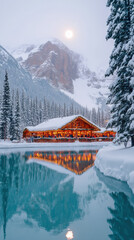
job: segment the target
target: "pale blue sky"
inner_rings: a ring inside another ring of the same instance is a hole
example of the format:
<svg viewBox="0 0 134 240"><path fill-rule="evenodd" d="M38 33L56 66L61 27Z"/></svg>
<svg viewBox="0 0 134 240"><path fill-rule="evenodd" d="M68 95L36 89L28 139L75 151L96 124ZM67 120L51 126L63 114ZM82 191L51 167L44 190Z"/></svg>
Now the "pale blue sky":
<svg viewBox="0 0 134 240"><path fill-rule="evenodd" d="M64 42L68 47L77 52L83 55L86 60L87 58L88 65L91 70L97 71L100 69L106 69L108 66L109 56L112 50L113 43L105 40L106 32L106 21L109 14L109 9L106 8L106 0L0 0L0 18L1 40L0 44L5 47L9 47L13 48L22 44L31 43L41 43L45 42L51 38L57 38ZM64 35L65 29L71 28L74 32L74 38L70 40L65 39Z"/></svg>

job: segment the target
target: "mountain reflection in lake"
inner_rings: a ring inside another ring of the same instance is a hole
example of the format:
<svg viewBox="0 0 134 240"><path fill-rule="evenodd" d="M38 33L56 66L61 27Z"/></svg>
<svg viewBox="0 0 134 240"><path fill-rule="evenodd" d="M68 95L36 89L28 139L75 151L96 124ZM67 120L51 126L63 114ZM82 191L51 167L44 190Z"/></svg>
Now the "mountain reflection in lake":
<svg viewBox="0 0 134 240"><path fill-rule="evenodd" d="M127 185L127 184L108 178L103 175L93 167L87 170L87 161L90 167L94 161L96 151L65 151L63 152L32 152L4 154L0 155L0 239L13 240L20 240L24 239L41 240L47 239L54 240L65 240L69 228L72 231L74 239L81 240L85 240L92 239L96 240L101 239L133 239L134 219L134 199L132 194ZM49 165L43 165L44 162ZM60 166L58 165L60 161Z"/></svg>

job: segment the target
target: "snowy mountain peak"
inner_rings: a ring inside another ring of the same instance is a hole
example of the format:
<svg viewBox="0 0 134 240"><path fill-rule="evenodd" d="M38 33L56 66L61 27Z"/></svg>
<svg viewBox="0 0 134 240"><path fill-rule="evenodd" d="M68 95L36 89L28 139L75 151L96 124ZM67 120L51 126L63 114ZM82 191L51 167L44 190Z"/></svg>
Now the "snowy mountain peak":
<svg viewBox="0 0 134 240"><path fill-rule="evenodd" d="M4 48L0 46L0 96L1 98L1 93L3 89L3 83L5 76L5 71L7 71L11 91L14 90L19 89L20 93L24 90L25 94L30 97L35 98L37 95L40 99L44 99L44 95L48 101L52 102L63 105L66 104L66 106L70 106L72 104L77 107L81 107L72 99L71 99L66 95L59 90L50 85L48 81L43 79L36 79L36 81L33 81L31 74L24 69L11 54L8 53ZM34 51L34 50L33 46L27 46L29 45L25 46L22 46L26 54L29 50L29 52ZM50 52L50 56L54 54L53 52ZM20 52L22 51L22 47L19 51ZM43 66L42 64L42 68L44 68ZM50 63L48 64L51 64L51 60Z"/></svg>
<svg viewBox="0 0 134 240"><path fill-rule="evenodd" d="M17 50L13 52L12 53L27 71L29 71L34 79L36 78L47 79L48 79L50 83L54 86L59 89L63 89L73 93L73 79L79 78L78 77L78 63L80 58L79 55L74 53L70 50L63 44L59 41L54 39L53 41L48 41L44 44L42 44L39 46L30 45L26 46L23 46Z"/></svg>
<svg viewBox="0 0 134 240"><path fill-rule="evenodd" d="M77 53L74 52L67 47L60 41L56 39L52 39L40 45L34 45L34 44L23 46L17 50L13 52L14 56L18 58L17 59L27 71L29 71L35 81L39 81L36 79L41 79L48 80L50 84L78 102L84 106L90 108L100 106L105 104L107 97L109 92L108 87L111 81L107 78L105 78L102 70L98 77L95 72L90 71L89 67L85 63L83 57Z"/></svg>
<svg viewBox="0 0 134 240"><path fill-rule="evenodd" d="M24 61L28 58L29 54L35 51L37 51L38 47L39 47L38 45L30 44L25 44L23 45L22 45L16 49L11 51L11 53L18 61L18 62L22 63Z"/></svg>

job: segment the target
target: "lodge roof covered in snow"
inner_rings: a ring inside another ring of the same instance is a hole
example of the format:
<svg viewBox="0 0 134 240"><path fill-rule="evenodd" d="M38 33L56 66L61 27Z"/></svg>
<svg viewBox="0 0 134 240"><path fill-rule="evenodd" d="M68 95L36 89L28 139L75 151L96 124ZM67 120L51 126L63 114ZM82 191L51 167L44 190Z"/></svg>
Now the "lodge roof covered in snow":
<svg viewBox="0 0 134 240"><path fill-rule="evenodd" d="M101 129L100 132L101 133L103 133L107 131L112 131L116 132L118 130L115 128L106 128L102 127L104 128L99 128Z"/></svg>
<svg viewBox="0 0 134 240"><path fill-rule="evenodd" d="M90 121L86 118L81 115L72 115L74 116L70 116L57 118L50 119L46 121L35 126L29 126L24 129L26 129L30 131L39 131L56 130L61 129L67 124L71 122L79 117L84 121L89 124L93 126L92 127L96 129L96 131L100 131L100 128L95 124Z"/></svg>

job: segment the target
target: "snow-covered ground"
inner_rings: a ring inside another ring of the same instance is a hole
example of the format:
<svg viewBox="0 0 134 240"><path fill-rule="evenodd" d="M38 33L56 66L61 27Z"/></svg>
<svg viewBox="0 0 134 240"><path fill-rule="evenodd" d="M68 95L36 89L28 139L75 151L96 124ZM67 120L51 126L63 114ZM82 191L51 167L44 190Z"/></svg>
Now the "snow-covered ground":
<svg viewBox="0 0 134 240"><path fill-rule="evenodd" d="M134 194L134 147L130 147L126 148L122 145L123 146L116 146L113 144L111 144L111 145L103 147L104 148L100 149L98 153L96 158L95 165L104 175L108 176L113 177L122 181L126 181L133 192Z"/></svg>
<svg viewBox="0 0 134 240"><path fill-rule="evenodd" d="M73 81L74 88L74 92L73 94L67 91L62 89L61 92L62 92L77 102L84 107L86 107L91 110L93 108L97 109L99 105L98 104L99 101L105 99L106 101L109 91L109 89L108 88L111 82L111 79L99 80L95 82L97 84L93 84L94 81L92 80L93 76L91 74L91 79L86 78L82 77Z"/></svg>
<svg viewBox="0 0 134 240"><path fill-rule="evenodd" d="M45 149L45 150L49 149L53 150L54 149L58 150L59 149L67 149L72 150L77 148L82 149L99 149L104 146L109 145L109 142L89 142L91 143L85 142L81 143L83 142L76 141L72 143L71 142L69 143L28 143L24 141L25 142L16 142L6 141L0 140L0 152L6 149L5 153L8 151L6 150L14 149L12 150L19 149Z"/></svg>

